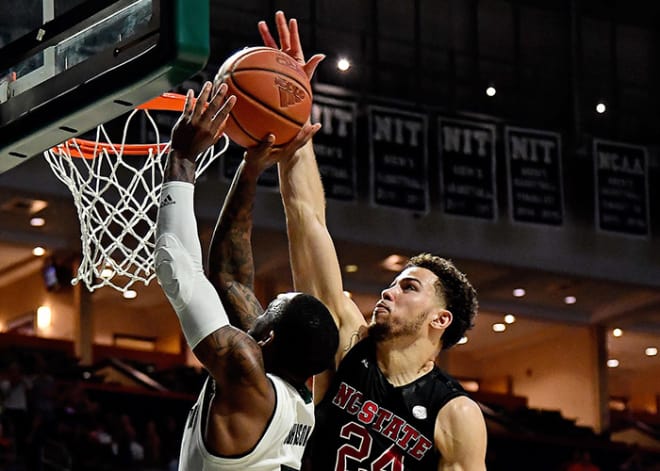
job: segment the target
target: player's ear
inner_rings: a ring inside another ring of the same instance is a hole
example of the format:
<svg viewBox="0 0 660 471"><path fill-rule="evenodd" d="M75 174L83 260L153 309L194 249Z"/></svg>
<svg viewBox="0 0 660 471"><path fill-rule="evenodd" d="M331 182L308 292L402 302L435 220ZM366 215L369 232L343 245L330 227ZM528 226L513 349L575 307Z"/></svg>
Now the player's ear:
<svg viewBox="0 0 660 471"><path fill-rule="evenodd" d="M263 348L271 343L275 336L274 330L270 330L268 334L265 338L262 339L257 341L258 345L262 348Z"/></svg>
<svg viewBox="0 0 660 471"><path fill-rule="evenodd" d="M453 319L453 316L451 312L445 309L437 309L434 313L431 322L431 326L438 329L446 329L451 323Z"/></svg>

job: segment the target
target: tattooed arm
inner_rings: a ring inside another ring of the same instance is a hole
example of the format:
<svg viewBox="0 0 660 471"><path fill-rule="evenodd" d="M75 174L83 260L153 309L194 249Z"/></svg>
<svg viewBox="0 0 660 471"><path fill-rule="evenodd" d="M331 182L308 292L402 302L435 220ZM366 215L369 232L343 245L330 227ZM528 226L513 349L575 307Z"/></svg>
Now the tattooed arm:
<svg viewBox="0 0 660 471"><path fill-rule="evenodd" d="M261 351L258 344L246 333L229 325L225 309L213 287L202 271L201 252L192 202L196 156L218 140L223 131L227 116L235 101L235 97L226 97L227 89L226 85L219 86L216 93L211 97L211 83L207 82L203 87L196 102L192 91L188 92L184 111L172 130L171 149L166 165L162 195L169 195L168 204L161 204L157 220L156 269L159 280L178 316L186 339L196 355L224 391L240 388L252 390L251 394L267 395L272 392L264 371Z"/></svg>
<svg viewBox="0 0 660 471"><path fill-rule="evenodd" d="M251 161L243 160L238 168L221 212L211 241L209 253L209 278L225 305L231 324L247 332L255 320L263 311L254 293L254 266L251 242L252 224L252 216L257 180L261 171Z"/></svg>
<svg viewBox="0 0 660 471"><path fill-rule="evenodd" d="M166 167L156 228L157 239L155 252L156 272L160 283L178 317L187 342L214 380L215 390L207 423L202 431L207 449L218 454L233 455L245 453L259 440L275 406L275 392L266 374L260 345L247 333L230 325L226 311L216 291L202 270L202 254L194 212L194 176L196 156L219 138L229 111L235 101L234 97L225 98L227 90L225 85L220 86L211 99L211 83L206 83L195 104L192 92L188 93L184 111L172 130L171 148Z"/></svg>
<svg viewBox="0 0 660 471"><path fill-rule="evenodd" d="M252 223L252 216L258 178L264 170L283 159L290 158L320 127L307 125L301 131L290 143L281 148L273 148L274 136L269 134L262 144L247 150L244 158L237 170L217 223L210 245L209 256L209 278L219 294L225 306L232 325L247 331L263 310L254 293L254 267L251 243Z"/></svg>

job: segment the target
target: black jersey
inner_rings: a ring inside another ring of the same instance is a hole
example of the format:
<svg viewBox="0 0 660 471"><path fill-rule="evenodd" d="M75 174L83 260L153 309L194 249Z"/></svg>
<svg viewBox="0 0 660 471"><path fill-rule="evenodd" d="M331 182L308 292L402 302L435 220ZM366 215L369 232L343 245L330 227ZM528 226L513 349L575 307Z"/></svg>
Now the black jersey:
<svg viewBox="0 0 660 471"><path fill-rule="evenodd" d="M305 469L316 471L388 471L437 470L440 456L434 444L434 428L438 411L452 398L466 394L460 384L437 367L415 381L402 387L396 387L390 384L377 366L374 341L366 338L353 347L340 364L331 385L322 401L315 409L316 425L306 452Z"/></svg>

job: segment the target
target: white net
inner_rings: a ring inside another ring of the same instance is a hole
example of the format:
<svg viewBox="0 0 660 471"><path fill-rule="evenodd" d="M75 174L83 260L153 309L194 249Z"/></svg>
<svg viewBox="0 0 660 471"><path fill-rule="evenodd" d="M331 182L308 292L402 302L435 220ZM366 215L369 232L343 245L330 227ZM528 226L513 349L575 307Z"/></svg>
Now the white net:
<svg viewBox="0 0 660 471"><path fill-rule="evenodd" d="M136 109L129 116L123 129L121 143L113 144L104 125L97 126L96 142L79 139L72 139L44 152L45 157L56 175L71 191L80 221L82 259L71 284L84 283L91 292L106 285L125 293L136 281L148 285L155 276L153 254L155 243L155 223L159 202L165 163L169 148L169 142L161 142L157 124L147 109ZM126 141L129 126L134 117L141 112L147 116L146 121L156 135L155 144L147 145L129 145ZM197 157L196 177L200 176L218 156L227 149L229 142L225 135L223 144L218 152L212 147Z"/></svg>

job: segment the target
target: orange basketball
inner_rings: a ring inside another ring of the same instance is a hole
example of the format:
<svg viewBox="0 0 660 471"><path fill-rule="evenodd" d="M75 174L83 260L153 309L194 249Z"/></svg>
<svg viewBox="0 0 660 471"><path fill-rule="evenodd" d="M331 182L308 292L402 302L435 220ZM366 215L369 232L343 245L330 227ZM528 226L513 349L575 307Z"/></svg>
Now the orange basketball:
<svg viewBox="0 0 660 471"><path fill-rule="evenodd" d="M241 50L229 57L220 68L217 77L228 85L228 93L236 96L237 100L230 114L225 131L231 140L242 147L254 146L263 140L267 134L272 133L276 136L275 145L282 145L294 138L309 117L312 105L312 92L309 80L299 63L286 54L276 49L265 47L252 47Z"/></svg>

